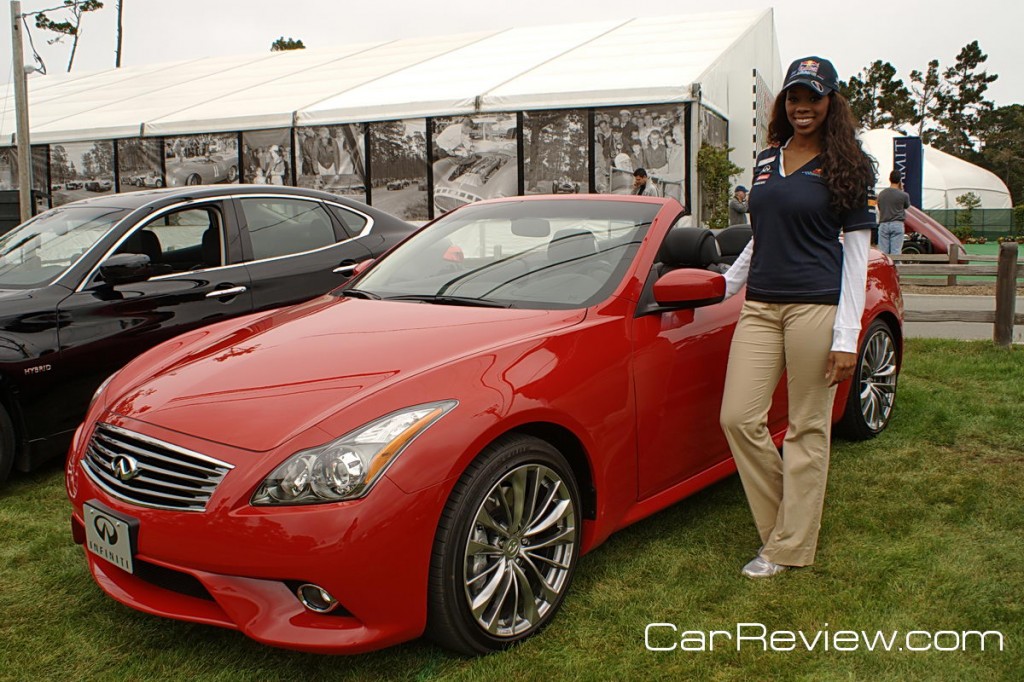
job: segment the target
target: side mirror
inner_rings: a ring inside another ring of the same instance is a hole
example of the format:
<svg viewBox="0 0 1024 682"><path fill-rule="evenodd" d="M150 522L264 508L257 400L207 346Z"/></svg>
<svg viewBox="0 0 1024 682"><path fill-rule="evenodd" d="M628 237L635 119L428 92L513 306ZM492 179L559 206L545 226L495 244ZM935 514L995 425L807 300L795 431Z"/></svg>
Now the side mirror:
<svg viewBox="0 0 1024 682"><path fill-rule="evenodd" d="M146 280L153 275L150 259L147 255L128 253L113 255L99 266L99 271L102 278L107 284L113 285L127 284Z"/></svg>
<svg viewBox="0 0 1024 682"><path fill-rule="evenodd" d="M725 296L725 278L720 274L698 269L676 269L665 274L655 282L653 292L655 300L659 306L670 308L695 308L721 302Z"/></svg>
<svg viewBox="0 0 1024 682"><path fill-rule="evenodd" d="M361 261L355 265L352 274L353 277L357 276L361 274L367 270L376 260L371 258Z"/></svg>

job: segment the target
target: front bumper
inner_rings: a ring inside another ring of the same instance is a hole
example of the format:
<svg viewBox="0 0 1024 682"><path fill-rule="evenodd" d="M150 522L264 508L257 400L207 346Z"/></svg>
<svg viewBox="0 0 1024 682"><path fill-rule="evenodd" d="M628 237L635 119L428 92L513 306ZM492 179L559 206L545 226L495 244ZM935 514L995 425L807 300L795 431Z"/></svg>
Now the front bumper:
<svg viewBox="0 0 1024 682"><path fill-rule="evenodd" d="M129 607L155 615L235 629L256 640L274 646L319 653L359 653L410 640L422 634L426 621L426 589L435 528L448 493L438 485L408 495L385 476L363 500L334 504L269 508L248 505L254 483L238 470L224 479L205 512L172 511L135 506L105 493L85 474L79 462L82 443L77 438L69 460L68 489L73 506L72 529L77 542L84 538L82 503L95 500L119 515L138 521L134 573L129 573L90 552L85 552L92 577L107 594ZM135 422L124 426L234 463L253 457L220 445L188 438ZM341 607L329 614L319 614L304 608L294 591L303 582L322 586L338 600Z"/></svg>

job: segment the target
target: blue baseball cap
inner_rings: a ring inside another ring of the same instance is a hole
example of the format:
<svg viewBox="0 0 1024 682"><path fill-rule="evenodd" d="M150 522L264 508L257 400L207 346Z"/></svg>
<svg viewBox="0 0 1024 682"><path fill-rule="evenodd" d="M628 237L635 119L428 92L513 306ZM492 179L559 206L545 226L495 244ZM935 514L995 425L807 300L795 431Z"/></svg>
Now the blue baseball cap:
<svg viewBox="0 0 1024 682"><path fill-rule="evenodd" d="M815 56L811 56L796 60L790 64L782 90L784 91L795 85L803 85L822 95L826 95L839 89L838 75L830 60Z"/></svg>

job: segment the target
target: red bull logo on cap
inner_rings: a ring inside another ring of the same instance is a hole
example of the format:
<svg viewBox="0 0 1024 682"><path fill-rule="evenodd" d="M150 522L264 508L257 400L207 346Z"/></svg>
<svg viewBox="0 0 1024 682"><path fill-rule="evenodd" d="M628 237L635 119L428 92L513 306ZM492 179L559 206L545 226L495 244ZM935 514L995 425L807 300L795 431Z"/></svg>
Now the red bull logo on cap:
<svg viewBox="0 0 1024 682"><path fill-rule="evenodd" d="M818 75L820 63L815 60L807 60L800 62L797 71L797 75Z"/></svg>

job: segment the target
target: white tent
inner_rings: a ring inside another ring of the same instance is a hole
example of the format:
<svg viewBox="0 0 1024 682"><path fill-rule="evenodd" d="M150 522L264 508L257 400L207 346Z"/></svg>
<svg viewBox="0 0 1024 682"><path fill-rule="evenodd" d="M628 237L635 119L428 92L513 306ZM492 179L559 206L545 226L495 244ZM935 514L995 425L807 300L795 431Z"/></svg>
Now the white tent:
<svg viewBox="0 0 1024 682"><path fill-rule="evenodd" d="M956 197L972 191L982 199L979 208L988 209L1012 208L1012 204L1009 189L996 175L987 170L925 144L923 150L923 184L922 201L924 210L947 209L957 209ZM878 191L889 186L888 175L893 168L893 139L901 133L888 129L874 129L862 133L861 137L866 151L877 160L879 174Z"/></svg>
<svg viewBox="0 0 1024 682"><path fill-rule="evenodd" d="M29 77L31 142L36 145L104 139L179 135L475 113L697 101L730 121L736 161L747 167L752 156L751 89L754 68L771 89L777 88L782 74L771 9L604 21L574 25L516 28L499 31L412 39L263 54L204 59L93 72ZM13 145L15 129L13 88L0 86L0 140Z"/></svg>

